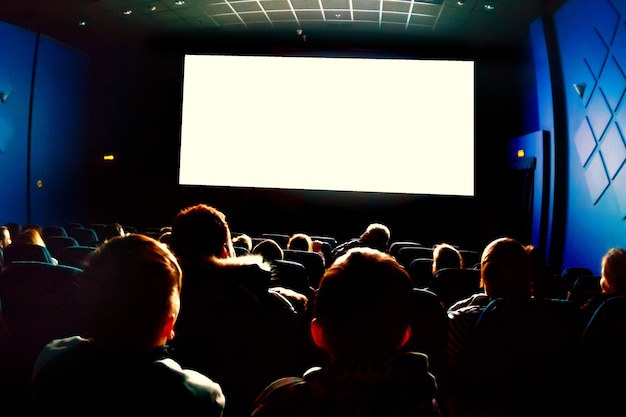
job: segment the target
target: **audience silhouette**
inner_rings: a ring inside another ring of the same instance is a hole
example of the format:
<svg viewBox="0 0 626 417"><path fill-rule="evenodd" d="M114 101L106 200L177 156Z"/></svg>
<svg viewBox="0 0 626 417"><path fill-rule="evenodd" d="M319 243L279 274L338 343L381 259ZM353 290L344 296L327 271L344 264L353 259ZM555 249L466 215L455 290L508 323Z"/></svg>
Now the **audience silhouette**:
<svg viewBox="0 0 626 417"><path fill-rule="evenodd" d="M327 355L326 365L314 367L305 372L303 377L286 377L273 382L255 401L252 417L287 416L343 416L347 415L398 416L440 416L436 400L437 386L435 378L429 371L427 355L400 351L411 335L410 316L413 301L411 280L406 271L389 255L372 248L354 248L335 261L323 276L314 301L314 315L310 328L313 340Z"/></svg>
<svg viewBox="0 0 626 417"><path fill-rule="evenodd" d="M223 212L207 204L198 204L181 210L172 223L170 246L178 258L184 275L184 283L181 295L182 308L177 327L177 338L171 342L177 357L183 364L213 376L219 381L229 401L224 411L225 416L246 416L256 395L275 378L299 369L298 332L301 316L298 309L304 302L302 294L282 288L273 288L271 267L258 255L235 256L230 229Z"/></svg>
<svg viewBox="0 0 626 417"><path fill-rule="evenodd" d="M465 299L458 301L448 308L448 313L450 321L447 355L447 366L453 366L460 356L476 322L489 302L496 298L526 299L531 297L532 280L530 259L524 246L515 239L504 237L494 240L486 246L482 253L481 260L481 287L484 292L477 293Z"/></svg>
<svg viewBox="0 0 626 417"><path fill-rule="evenodd" d="M391 235L390 229L386 225L379 223L370 223L365 230L358 238L351 239L340 244L333 249L331 253L331 263L340 256L346 253L350 249L356 247L368 247L377 249L383 252L387 252L390 243Z"/></svg>
<svg viewBox="0 0 626 417"><path fill-rule="evenodd" d="M513 315L511 309L533 313L535 300L558 301L575 306L571 323L559 327L582 345L583 330L576 325L615 309L604 302L626 297L626 250L614 246L601 259L601 276L596 277L602 290L584 303L570 303L538 249L510 237L495 238L483 248L479 265L472 265L482 291L448 304L438 292L410 281L411 269L389 253L391 230L382 223L370 223L360 236L335 246L302 232L286 235L283 243L264 235L232 234L224 212L205 203L183 207L167 226L141 234L132 227L110 222L102 231L100 242L81 273L78 287L85 330L51 338L34 366L28 400L36 414L109 414L123 409L135 414L202 414L227 417L326 416L353 415L463 417L479 412L449 393L467 383L455 370L476 354L478 328L485 327L494 310ZM47 247L39 225L10 223L0 227L0 270L7 269L2 256L13 262L20 245ZM444 242L432 246L432 263L425 263L434 275L445 268L466 272L462 249ZM582 377L613 374L596 372L596 359L585 357L582 349L576 362L564 343L563 358L571 359L571 370L560 374L570 376L586 364ZM550 396L581 380L577 377L548 393L544 378L533 386L561 407L564 399ZM11 334L0 314L0 356ZM544 338L546 350L560 343L557 330ZM545 319L545 327L537 321L536 332L544 332L561 319ZM579 385L600 396L602 392L588 380ZM584 413L594 413L595 402L587 396ZM43 260L47 267L61 268L49 254ZM577 416L575 400L562 409ZM3 398L18 392L3 387ZM554 309L569 314L569 306ZM544 308L549 312L554 306L546 301ZM20 263L42 260L19 258ZM594 346L595 358L603 346ZM584 397L581 388L571 393ZM511 404L505 408L516 416Z"/></svg>
<svg viewBox="0 0 626 417"><path fill-rule="evenodd" d="M464 268L464 260L459 250L450 244L444 243L435 245L433 252L433 256L432 271L433 275L441 269L448 268Z"/></svg>
<svg viewBox="0 0 626 417"><path fill-rule="evenodd" d="M109 415L123 413L139 415L150 414L165 415L169 414L221 416L226 401L219 385L198 372L183 368L169 355L166 344L174 337L174 326L180 310L180 295L182 280L180 267L171 252L152 238L140 234L110 239L93 254L79 290L86 334L72 336L51 341L41 353L34 368L32 390L35 415Z"/></svg>
<svg viewBox="0 0 626 417"><path fill-rule="evenodd" d="M626 250L621 248L610 248L605 254L601 261L601 272L600 283L601 293L592 297L583 304L581 308L585 313L586 316L589 320L601 304L609 298L613 297L626 295Z"/></svg>

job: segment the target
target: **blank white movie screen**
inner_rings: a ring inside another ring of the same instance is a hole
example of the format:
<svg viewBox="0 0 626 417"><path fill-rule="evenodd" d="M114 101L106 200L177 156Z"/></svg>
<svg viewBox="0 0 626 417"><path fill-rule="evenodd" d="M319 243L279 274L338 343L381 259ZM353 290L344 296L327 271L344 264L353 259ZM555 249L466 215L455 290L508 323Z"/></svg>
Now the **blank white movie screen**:
<svg viewBox="0 0 626 417"><path fill-rule="evenodd" d="M184 64L179 184L187 185L292 189L474 196L474 61L257 56L186 55Z"/></svg>

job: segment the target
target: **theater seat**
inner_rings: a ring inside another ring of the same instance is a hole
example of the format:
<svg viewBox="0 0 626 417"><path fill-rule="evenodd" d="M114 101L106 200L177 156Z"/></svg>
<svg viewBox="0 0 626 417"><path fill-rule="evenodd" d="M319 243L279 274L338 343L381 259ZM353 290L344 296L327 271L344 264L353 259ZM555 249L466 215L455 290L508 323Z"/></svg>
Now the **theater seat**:
<svg viewBox="0 0 626 417"><path fill-rule="evenodd" d="M85 269L87 265L88 258L95 249L95 247L91 246L85 246L80 245L76 246L71 246L63 248L60 253L57 259L60 264L77 268Z"/></svg>
<svg viewBox="0 0 626 417"><path fill-rule="evenodd" d="M623 397L626 390L626 329L626 297L622 296L608 299L600 305L585 328L581 341L581 361L584 365L583 382L579 393L583 401L583 412L594 417L622 416L626 415L626 402Z"/></svg>
<svg viewBox="0 0 626 417"><path fill-rule="evenodd" d="M0 333L0 410L10 410L28 405L30 380L34 363L42 348L52 339L81 333L82 325L78 302L77 291L82 271L75 268L47 263L24 261L14 261L0 272L0 300L2 308L2 318L5 331Z"/></svg>
<svg viewBox="0 0 626 417"><path fill-rule="evenodd" d="M434 275L432 281L428 288L440 297L447 309L455 302L468 297L480 291L480 271L472 268L447 268L437 271Z"/></svg>
<svg viewBox="0 0 626 417"><path fill-rule="evenodd" d="M578 346L584 324L581 310L573 303L567 300L541 299L510 300L495 299L487 306L479 318L458 364L450 372L447 379L446 395L455 398L466 410L479 415L557 417L571 416L577 411L575 389L580 382L580 369L577 359Z"/></svg>
<svg viewBox="0 0 626 417"><path fill-rule="evenodd" d="M313 288L317 288L320 280L325 271L324 261L320 254L316 252L311 252L299 250L289 250L285 249L283 252L285 260L294 261L303 265L307 271L309 278L309 283Z"/></svg>
<svg viewBox="0 0 626 417"><path fill-rule="evenodd" d="M4 265L7 266L15 261L33 261L53 264L54 262L49 250L45 247L33 244L17 243L13 243L4 249Z"/></svg>
<svg viewBox="0 0 626 417"><path fill-rule="evenodd" d="M62 250L67 247L74 246L78 246L78 242L73 238L65 236L51 236L45 239L46 246L53 257L58 260Z"/></svg>

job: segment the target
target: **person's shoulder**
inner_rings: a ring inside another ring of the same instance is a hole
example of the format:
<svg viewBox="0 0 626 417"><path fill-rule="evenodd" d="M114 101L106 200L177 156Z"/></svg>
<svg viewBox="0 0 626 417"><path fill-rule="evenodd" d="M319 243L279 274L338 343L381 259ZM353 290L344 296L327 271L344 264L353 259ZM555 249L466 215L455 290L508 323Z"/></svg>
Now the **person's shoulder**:
<svg viewBox="0 0 626 417"><path fill-rule="evenodd" d="M449 316L455 315L458 313L463 313L478 310L482 311L482 310L490 301L489 297L483 293L477 293L456 302L449 307L447 311Z"/></svg>
<svg viewBox="0 0 626 417"><path fill-rule="evenodd" d="M50 363L57 361L69 353L78 351L82 348L88 348L92 343L88 340L79 336L73 336L64 338L56 339L49 342L41 351L36 361L34 368L34 373L36 374L44 367Z"/></svg>
<svg viewBox="0 0 626 417"><path fill-rule="evenodd" d="M254 402L252 410L252 417L263 417L296 416L298 408L302 405L308 389L307 382L305 377L283 377L271 383L268 387L264 389Z"/></svg>
<svg viewBox="0 0 626 417"><path fill-rule="evenodd" d="M182 368L178 362L171 358L164 358L156 361L156 366L160 368L162 372L168 374L171 386L171 394L179 393L179 398L182 402L186 400L191 403L198 404L208 408L212 408L221 412L225 405L225 398L221 386L207 376L194 370ZM185 410L186 404L182 403L178 404Z"/></svg>

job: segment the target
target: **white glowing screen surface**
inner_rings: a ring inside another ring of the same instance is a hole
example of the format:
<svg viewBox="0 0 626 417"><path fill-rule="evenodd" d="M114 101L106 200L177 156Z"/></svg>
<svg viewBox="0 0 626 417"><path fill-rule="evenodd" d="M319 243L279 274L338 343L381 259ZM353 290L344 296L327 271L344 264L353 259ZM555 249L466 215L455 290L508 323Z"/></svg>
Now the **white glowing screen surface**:
<svg viewBox="0 0 626 417"><path fill-rule="evenodd" d="M179 184L186 185L349 191L472 196L474 192L474 62L398 59L189 55L185 57L184 70Z"/></svg>

